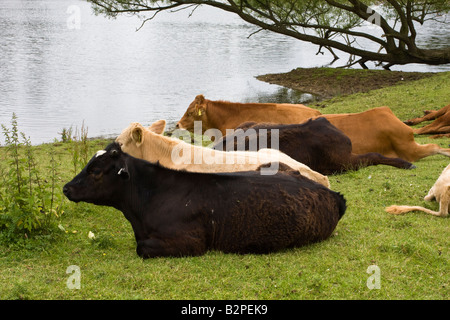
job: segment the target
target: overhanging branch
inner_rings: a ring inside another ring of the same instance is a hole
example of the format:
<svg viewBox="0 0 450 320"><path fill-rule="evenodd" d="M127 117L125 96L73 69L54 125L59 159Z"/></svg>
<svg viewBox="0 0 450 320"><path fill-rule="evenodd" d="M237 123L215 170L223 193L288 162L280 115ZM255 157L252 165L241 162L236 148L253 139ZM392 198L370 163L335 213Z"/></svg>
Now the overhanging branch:
<svg viewBox="0 0 450 320"><path fill-rule="evenodd" d="M112 16L124 13L136 14L141 17L143 23L154 18L156 14L162 11L181 10L194 6L205 5L212 6L237 15L245 21L258 27L257 33L261 30L268 30L314 44L327 49L336 57L332 49L336 49L349 54L361 57L361 61L377 61L391 64L420 63L435 64L450 63L448 50L419 50L415 45L416 33L413 22L417 20L425 21L431 12L436 12L440 8L450 11L450 6L433 7L429 5L420 6L412 0L404 2L393 0L386 0L382 5L391 6L400 22L400 31L395 30L395 23L392 27L386 18L379 13L375 13L368 5L360 0L349 0L345 2L336 0L305 0L301 1L287 0L283 1L257 0L167 0L158 1L150 0L85 0L97 6L100 12ZM345 43L335 40L339 35L344 39L354 39L363 38L379 45L385 52L379 51L371 51L352 45L355 41L349 41ZM356 26L360 25L361 21L367 21L380 27L385 34L381 37L376 37L368 33L352 30ZM151 17L145 17L146 12L152 13ZM445 0L428 0L434 2L442 2ZM335 13L332 20L328 18ZM375 14L377 19L373 19Z"/></svg>

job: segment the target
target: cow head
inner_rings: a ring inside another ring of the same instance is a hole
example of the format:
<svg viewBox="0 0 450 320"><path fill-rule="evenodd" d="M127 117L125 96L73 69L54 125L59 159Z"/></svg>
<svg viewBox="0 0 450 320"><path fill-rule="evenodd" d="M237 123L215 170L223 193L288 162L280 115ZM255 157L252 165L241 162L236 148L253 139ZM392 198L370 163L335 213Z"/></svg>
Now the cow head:
<svg viewBox="0 0 450 320"><path fill-rule="evenodd" d="M158 120L151 125L148 129L144 128L141 124L136 122L132 123L125 129L122 132L116 139L116 141L120 146L123 152L125 152L137 158L144 159L144 150L143 145L146 138L148 138L148 132L150 131L157 134L161 134L165 131L166 121L164 120Z"/></svg>
<svg viewBox="0 0 450 320"><path fill-rule="evenodd" d="M82 171L63 187L63 192L68 199L75 202L83 201L100 205L113 205L117 197L123 190L121 187L123 183L130 179L127 162L129 156L123 153L117 143L111 143L105 150L101 150L96 153Z"/></svg>
<svg viewBox="0 0 450 320"><path fill-rule="evenodd" d="M204 125L203 127L207 128L206 124L207 118L207 108L206 101L203 95L197 95L193 102L189 106L182 118L178 122L176 126L180 129L185 129L192 132L194 131L194 121L201 121Z"/></svg>

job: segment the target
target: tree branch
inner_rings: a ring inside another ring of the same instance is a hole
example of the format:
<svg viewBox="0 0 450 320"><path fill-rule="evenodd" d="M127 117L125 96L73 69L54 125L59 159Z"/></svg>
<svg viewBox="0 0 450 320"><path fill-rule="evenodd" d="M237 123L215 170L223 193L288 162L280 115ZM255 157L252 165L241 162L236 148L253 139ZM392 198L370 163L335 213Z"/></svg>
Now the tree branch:
<svg viewBox="0 0 450 320"><path fill-rule="evenodd" d="M319 51L324 47L335 56L333 48L360 57L359 63L363 65L367 61L376 61L385 62L389 65L409 63L422 63L433 64L450 63L449 49L428 50L418 49L416 45L416 31L413 21L423 21L435 18L439 10L446 12L450 11L450 5L444 0L428 0L418 4L412 0L385 0L380 3L389 12L394 12L400 23L400 31L395 31L395 22L392 27L388 22L387 18L372 9L362 0L304 0L300 1L294 0L273 1L268 0L136 0L86 0L92 3L97 11L113 17L123 13L129 13L139 15L143 21L139 29L143 26L145 22L154 18L156 14L162 11L175 9L182 10L193 6L206 5L218 8L237 15L245 21L259 28L249 36L263 30L267 30L288 36L320 46ZM363 20L381 27L384 33L381 38L371 34L353 30L355 26L360 26ZM359 38L364 38L381 46L385 51L371 51L352 45ZM145 17L145 12L154 13L149 17ZM346 42L337 41L340 35ZM315 31L315 35L309 31Z"/></svg>

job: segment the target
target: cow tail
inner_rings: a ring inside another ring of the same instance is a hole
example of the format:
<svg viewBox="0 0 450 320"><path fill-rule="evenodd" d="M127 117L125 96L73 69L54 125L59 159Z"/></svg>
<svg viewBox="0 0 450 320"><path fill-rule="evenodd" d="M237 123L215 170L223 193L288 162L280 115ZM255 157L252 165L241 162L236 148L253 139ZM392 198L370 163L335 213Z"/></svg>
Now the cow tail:
<svg viewBox="0 0 450 320"><path fill-rule="evenodd" d="M446 186L440 198L439 206L440 206L439 211L434 211L420 206L392 205L384 209L386 212L397 215L413 211L420 211L425 212L431 214L435 216L439 216L443 217L447 216L449 212L450 200L450 186ZM427 200L428 195L425 199Z"/></svg>
<svg viewBox="0 0 450 320"><path fill-rule="evenodd" d="M422 211L430 214L437 215L440 213L420 206L416 206L396 205L392 205L386 208L385 207L385 211L391 214L397 215L402 214L413 211Z"/></svg>

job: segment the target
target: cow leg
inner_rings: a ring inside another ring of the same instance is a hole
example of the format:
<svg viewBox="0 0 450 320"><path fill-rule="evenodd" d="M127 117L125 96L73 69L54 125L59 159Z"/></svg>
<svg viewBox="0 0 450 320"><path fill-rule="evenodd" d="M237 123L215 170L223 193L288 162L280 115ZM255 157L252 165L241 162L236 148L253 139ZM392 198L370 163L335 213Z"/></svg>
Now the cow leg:
<svg viewBox="0 0 450 320"><path fill-rule="evenodd" d="M148 238L150 239L142 240L138 241L136 251L139 256L145 259L147 258L160 257L167 257L194 256L204 254L206 250L204 245L203 245L197 241L189 241L190 239L177 238L176 240L172 239L167 239L163 240L155 238Z"/></svg>
<svg viewBox="0 0 450 320"><path fill-rule="evenodd" d="M438 130L439 132L437 133L446 134L450 132L450 126L444 126L442 128L441 126Z"/></svg>
<svg viewBox="0 0 450 320"><path fill-rule="evenodd" d="M445 189L444 194L441 195L440 202L440 208L438 216L439 216L443 217L448 216L449 212L450 194L450 186L447 186Z"/></svg>
<svg viewBox="0 0 450 320"><path fill-rule="evenodd" d="M426 144L428 145L423 145L431 149L431 153L428 155L440 154L445 156L450 157L450 148L442 148L439 146L435 144Z"/></svg>
<svg viewBox="0 0 450 320"><path fill-rule="evenodd" d="M356 155L352 155L351 162L356 169L369 166L382 164L383 165L387 165L403 169L412 169L416 167L413 164L407 161L400 158L394 158L386 157L381 154L377 153L366 153L368 154Z"/></svg>
<svg viewBox="0 0 450 320"><path fill-rule="evenodd" d="M445 133L447 134L439 134L428 137L434 139L439 138L446 137L450 137L450 133Z"/></svg>
<svg viewBox="0 0 450 320"><path fill-rule="evenodd" d="M435 200L435 186L433 186L429 191L428 193L424 198L425 201L431 201Z"/></svg>
<svg viewBox="0 0 450 320"><path fill-rule="evenodd" d="M434 110L427 110L425 111L424 112L425 116L411 119L404 121L404 123L411 126L411 125L415 125L425 121L429 121L434 120L438 117L438 111Z"/></svg>
<svg viewBox="0 0 450 320"><path fill-rule="evenodd" d="M137 242L137 246L136 251L139 256L145 259L148 258L170 256L170 250L167 249L163 244L163 242L157 239L153 238L150 239L142 240L141 240Z"/></svg>
<svg viewBox="0 0 450 320"><path fill-rule="evenodd" d="M434 120L446 114L450 108L450 105L446 105L448 106L442 108L438 110L425 110L424 113L425 115L422 117L411 119L404 122L405 124L409 125L413 125L426 121Z"/></svg>
<svg viewBox="0 0 450 320"><path fill-rule="evenodd" d="M410 148L406 149L404 145L397 144L395 149L397 156L410 162L414 162L426 157L438 154L444 155L450 157L450 148L442 148L436 144L429 144L421 145L415 142Z"/></svg>

